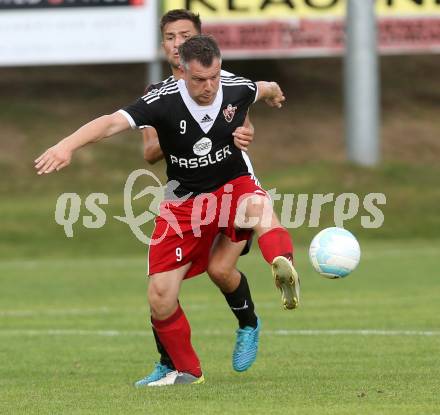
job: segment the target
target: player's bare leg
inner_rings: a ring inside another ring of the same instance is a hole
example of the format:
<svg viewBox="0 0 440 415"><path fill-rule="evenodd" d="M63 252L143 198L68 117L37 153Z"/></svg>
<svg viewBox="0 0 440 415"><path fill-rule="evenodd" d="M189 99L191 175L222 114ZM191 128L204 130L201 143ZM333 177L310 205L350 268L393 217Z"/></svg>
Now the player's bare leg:
<svg viewBox="0 0 440 415"><path fill-rule="evenodd" d="M195 384L204 382L199 360L191 344L191 333L189 324L178 302L178 298L181 284L192 263L188 263L177 269L151 275L148 290L148 299L150 306L153 326L161 343L171 358L175 370L160 370L157 364L153 373L135 384L137 387L148 386L165 386L179 384ZM162 375L158 380L152 379L155 372L161 372L155 374Z"/></svg>
<svg viewBox="0 0 440 415"><path fill-rule="evenodd" d="M169 317L174 313L178 306L178 297L183 279L191 266L191 263L187 263L181 267L167 272L157 273L150 276L147 294L152 316L154 319L163 320Z"/></svg>
<svg viewBox="0 0 440 415"><path fill-rule="evenodd" d="M227 293L233 292L238 287L240 280L240 273L236 267L239 258L248 241L232 242L230 238L223 234L219 234L214 243L212 248L207 272L210 278L222 292Z"/></svg>
<svg viewBox="0 0 440 415"><path fill-rule="evenodd" d="M258 349L259 335L261 324L254 311L254 306L246 277L236 267L238 259L246 246L247 241L236 242L232 242L230 238L223 234L219 234L215 241L212 249L208 267L208 273L211 279L220 289L224 295L232 311L237 318L240 326L236 332L236 342L232 357L232 365L235 370L241 372L249 369L256 359Z"/></svg>
<svg viewBox="0 0 440 415"><path fill-rule="evenodd" d="M252 227L257 234L259 238L258 242L262 253L265 259L272 267L272 272L275 282L276 287L280 290L282 302L285 309L293 309L297 308L299 304L300 284L298 275L293 265L293 246L288 233L282 226L273 210L271 201L265 196L253 195L241 201L236 220L237 227Z"/></svg>

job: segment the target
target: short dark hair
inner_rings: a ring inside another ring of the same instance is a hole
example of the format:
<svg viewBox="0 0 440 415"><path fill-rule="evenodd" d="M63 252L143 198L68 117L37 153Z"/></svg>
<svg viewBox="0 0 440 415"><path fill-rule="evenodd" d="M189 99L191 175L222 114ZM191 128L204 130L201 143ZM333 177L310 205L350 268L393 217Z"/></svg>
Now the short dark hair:
<svg viewBox="0 0 440 415"><path fill-rule="evenodd" d="M215 58L221 59L221 54L217 43L213 37L208 35L196 35L187 40L179 46L178 50L181 64L182 66L186 66L190 61L195 60L202 64L202 66L207 67L211 66Z"/></svg>
<svg viewBox="0 0 440 415"><path fill-rule="evenodd" d="M166 24L181 20L187 20L191 21L199 34L202 32L202 27L201 20L199 14L196 14L188 10L184 9L175 9L169 11L163 15L160 21L160 28L162 35Z"/></svg>

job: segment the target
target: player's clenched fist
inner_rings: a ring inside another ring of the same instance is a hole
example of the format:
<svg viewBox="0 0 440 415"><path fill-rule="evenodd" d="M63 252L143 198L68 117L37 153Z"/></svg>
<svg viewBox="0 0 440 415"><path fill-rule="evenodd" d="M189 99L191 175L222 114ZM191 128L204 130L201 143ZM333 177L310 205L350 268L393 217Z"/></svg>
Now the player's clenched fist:
<svg viewBox="0 0 440 415"><path fill-rule="evenodd" d="M54 146L51 147L35 160L35 167L39 175L43 174L47 174L52 172L57 171L69 165L71 161L72 155L72 151L64 145L65 144L61 142Z"/></svg>
<svg viewBox="0 0 440 415"><path fill-rule="evenodd" d="M253 126L249 121L248 126L243 126L236 128L236 129L233 133L235 146L244 151L248 151L248 147L249 145L253 140L254 132L254 128Z"/></svg>
<svg viewBox="0 0 440 415"><path fill-rule="evenodd" d="M269 106L274 107L281 108L282 104L285 100L284 94L283 93L279 86L276 82L272 82L268 83L270 84L271 97L266 99L265 101Z"/></svg>

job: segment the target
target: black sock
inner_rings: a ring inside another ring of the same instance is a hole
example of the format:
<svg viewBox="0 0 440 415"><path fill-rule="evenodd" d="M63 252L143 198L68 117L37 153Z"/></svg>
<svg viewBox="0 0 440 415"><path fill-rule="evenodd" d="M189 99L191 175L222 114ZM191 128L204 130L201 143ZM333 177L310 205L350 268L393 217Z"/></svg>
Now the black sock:
<svg viewBox="0 0 440 415"><path fill-rule="evenodd" d="M237 318L239 323L240 328L244 328L246 326L257 327L257 317L254 311L254 305L252 300L250 291L247 280L244 274L240 272L241 277L240 282L236 290L231 293L223 293L232 311Z"/></svg>
<svg viewBox="0 0 440 415"><path fill-rule="evenodd" d="M161 343L156 331L152 325L152 329L154 336L155 340L157 349L160 355L160 364L165 365L171 369L175 369L171 359L164 347Z"/></svg>

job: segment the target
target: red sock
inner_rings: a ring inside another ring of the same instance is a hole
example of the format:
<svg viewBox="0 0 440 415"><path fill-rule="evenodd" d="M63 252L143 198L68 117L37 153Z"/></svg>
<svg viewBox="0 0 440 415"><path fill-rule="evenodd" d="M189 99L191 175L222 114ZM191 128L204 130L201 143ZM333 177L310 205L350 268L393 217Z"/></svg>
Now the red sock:
<svg viewBox="0 0 440 415"><path fill-rule="evenodd" d="M182 309L179 304L176 312L165 320L157 320L152 318L152 322L160 341L170 357L177 371L189 373L199 378L202 374L199 360L191 344L191 328Z"/></svg>
<svg viewBox="0 0 440 415"><path fill-rule="evenodd" d="M265 233L259 237L258 242L260 249L265 260L270 264L272 264L274 258L278 256L284 256L290 260L292 260L293 254L293 246L290 235L285 228L275 228Z"/></svg>

